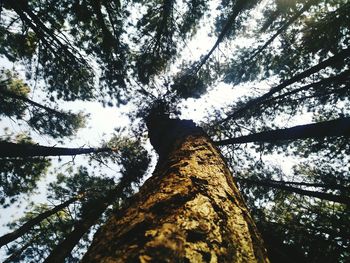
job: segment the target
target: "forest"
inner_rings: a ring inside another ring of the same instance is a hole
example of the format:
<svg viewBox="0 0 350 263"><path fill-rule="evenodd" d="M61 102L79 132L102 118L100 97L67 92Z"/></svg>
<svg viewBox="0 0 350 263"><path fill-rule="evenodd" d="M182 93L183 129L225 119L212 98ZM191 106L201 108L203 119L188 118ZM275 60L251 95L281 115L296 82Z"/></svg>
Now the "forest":
<svg viewBox="0 0 350 263"><path fill-rule="evenodd" d="M4 262L199 262L346 263L350 260L350 2L345 0L47 0L0 0L0 259ZM99 124L114 127L97 137L93 136L99 128L92 120L99 110Z"/></svg>

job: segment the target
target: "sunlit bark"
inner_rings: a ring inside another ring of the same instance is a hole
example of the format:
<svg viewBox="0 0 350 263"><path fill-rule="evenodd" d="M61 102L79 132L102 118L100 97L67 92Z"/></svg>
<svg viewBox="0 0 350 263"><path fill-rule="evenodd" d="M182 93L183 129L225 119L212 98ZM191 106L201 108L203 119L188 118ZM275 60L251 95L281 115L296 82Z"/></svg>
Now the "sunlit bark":
<svg viewBox="0 0 350 263"><path fill-rule="evenodd" d="M259 234L230 172L219 151L205 134L190 121L171 120L158 118L148 123L151 142L159 154L160 158L153 176L147 180L138 193L120 213L112 215L105 225L96 233L92 245L81 262L89 262L269 262Z"/></svg>

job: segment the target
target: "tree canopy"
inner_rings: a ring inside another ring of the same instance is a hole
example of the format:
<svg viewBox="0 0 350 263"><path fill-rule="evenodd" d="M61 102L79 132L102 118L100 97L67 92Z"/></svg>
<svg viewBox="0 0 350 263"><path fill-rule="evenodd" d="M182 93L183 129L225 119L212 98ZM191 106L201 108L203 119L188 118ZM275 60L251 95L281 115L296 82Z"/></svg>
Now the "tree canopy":
<svg viewBox="0 0 350 263"><path fill-rule="evenodd" d="M197 121L221 150L263 236L272 262L348 262L350 258L350 199L350 3L345 0L247 0L192 1L170 0L127 0L123 1L87 0L38 1L34 0L1 0L0 5L0 126L3 130L0 136L0 204L6 211L20 205L25 209L21 218L3 224L9 225L0 235L1 251L7 258L5 262L47 262L60 256L60 262L78 262L90 243L92 234L107 217L124 206L149 174L152 153L146 134L147 116L163 113L171 117L189 116ZM93 145L71 145L82 130L89 126L89 108L73 110L65 106L69 103L87 105L91 102L99 103L104 107L112 107L128 118L128 124L121 128L118 116L105 116L105 122L115 122L116 130ZM38 191L44 193L39 202L30 199ZM85 156L76 162L76 156L81 154ZM199 117L195 110L206 112Z"/></svg>

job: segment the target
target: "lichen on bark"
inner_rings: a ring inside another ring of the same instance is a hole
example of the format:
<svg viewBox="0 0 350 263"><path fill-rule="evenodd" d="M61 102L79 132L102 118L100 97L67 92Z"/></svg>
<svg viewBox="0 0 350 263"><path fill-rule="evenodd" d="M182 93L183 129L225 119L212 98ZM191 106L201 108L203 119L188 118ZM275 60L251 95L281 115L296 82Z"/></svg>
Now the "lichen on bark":
<svg viewBox="0 0 350 263"><path fill-rule="evenodd" d="M82 262L213 262L268 262L265 249L258 232L228 168L219 151L201 129L186 121L185 126L185 131L180 132L184 121L178 120L171 120L171 125L165 123L163 130L153 133L163 138L153 138L153 142L160 156L160 160L152 177L147 180L138 193L130 202L128 206L117 214L112 215L108 221L96 234L93 242ZM171 136L167 138L167 129L171 130ZM170 144L164 145L167 139L172 139Z"/></svg>

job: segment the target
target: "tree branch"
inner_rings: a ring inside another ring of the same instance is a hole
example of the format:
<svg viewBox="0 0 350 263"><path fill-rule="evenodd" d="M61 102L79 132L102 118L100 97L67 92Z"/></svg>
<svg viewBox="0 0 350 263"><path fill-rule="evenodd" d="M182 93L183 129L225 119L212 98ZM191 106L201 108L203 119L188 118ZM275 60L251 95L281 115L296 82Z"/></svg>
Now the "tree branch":
<svg viewBox="0 0 350 263"><path fill-rule="evenodd" d="M306 11L313 5L320 1L318 0L311 0L306 3L305 3L303 7L283 25L279 28L276 32L269 40L265 42L265 44L256 50L251 57L249 57L248 61L250 61L254 58L260 53L269 45L273 42L275 38L279 35L286 29L295 21Z"/></svg>
<svg viewBox="0 0 350 263"><path fill-rule="evenodd" d="M27 103L31 105L45 110L50 113L52 113L56 115L62 116L62 115L66 116L67 114L63 112L61 112L46 106L38 103L27 98L23 96L19 95L18 95L3 88L0 83L0 95L1 95L15 99L20 100Z"/></svg>

